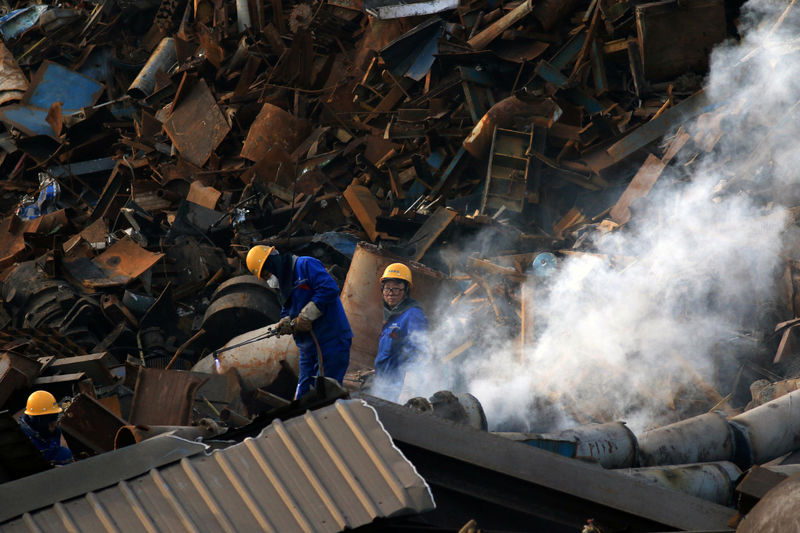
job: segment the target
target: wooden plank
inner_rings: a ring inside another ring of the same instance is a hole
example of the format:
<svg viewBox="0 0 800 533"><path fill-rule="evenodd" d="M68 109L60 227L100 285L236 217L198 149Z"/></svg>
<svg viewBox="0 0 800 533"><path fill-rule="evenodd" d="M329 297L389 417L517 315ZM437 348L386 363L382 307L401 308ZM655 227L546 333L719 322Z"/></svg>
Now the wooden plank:
<svg viewBox="0 0 800 533"><path fill-rule="evenodd" d="M628 222L631 216L630 207L634 200L646 196L652 188L666 166L658 157L650 154L610 212L611 218L616 222L620 224L624 224Z"/></svg>
<svg viewBox="0 0 800 533"><path fill-rule="evenodd" d="M424 254L456 217L458 212L445 207L439 207L426 221L410 239L406 247L408 257L414 261L420 261Z"/></svg>
<svg viewBox="0 0 800 533"><path fill-rule="evenodd" d="M687 71L702 73L708 68L708 58L713 47L724 40L727 35L724 0L666 0L636 6L635 13L638 43L641 50L644 78L649 81L664 81L673 79Z"/></svg>
<svg viewBox="0 0 800 533"><path fill-rule="evenodd" d="M380 234L376 229L376 219L381 213L381 208L369 189L356 183L353 183L346 188L343 194L351 209L359 222L369 237L371 241L375 241Z"/></svg>

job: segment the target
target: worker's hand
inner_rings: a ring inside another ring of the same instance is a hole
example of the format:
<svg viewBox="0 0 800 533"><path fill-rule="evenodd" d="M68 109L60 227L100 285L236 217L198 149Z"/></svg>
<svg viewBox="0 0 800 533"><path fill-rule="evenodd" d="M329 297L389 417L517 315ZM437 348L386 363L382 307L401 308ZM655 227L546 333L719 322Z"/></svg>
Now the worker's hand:
<svg viewBox="0 0 800 533"><path fill-rule="evenodd" d="M278 335L290 335L294 333L294 329L292 325L292 321L290 317L287 316L282 318L277 324L276 328Z"/></svg>
<svg viewBox="0 0 800 533"><path fill-rule="evenodd" d="M310 332L312 329L312 321L305 317L301 313L294 321L294 331L300 333Z"/></svg>
<svg viewBox="0 0 800 533"><path fill-rule="evenodd" d="M313 301L309 301L302 309L297 317L294 321L294 330L297 332L308 332L312 330L312 322L321 317L322 313Z"/></svg>

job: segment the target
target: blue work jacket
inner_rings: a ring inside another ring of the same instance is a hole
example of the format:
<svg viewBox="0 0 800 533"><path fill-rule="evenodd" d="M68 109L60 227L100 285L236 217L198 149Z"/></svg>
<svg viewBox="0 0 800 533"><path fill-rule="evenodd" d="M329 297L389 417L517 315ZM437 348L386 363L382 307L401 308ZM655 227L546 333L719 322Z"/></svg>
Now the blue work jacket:
<svg viewBox="0 0 800 533"><path fill-rule="evenodd" d="M54 464L65 464L71 462L73 458L71 451L67 448L61 445L61 429L58 428L53 432L46 436L39 433L28 424L26 420L26 414L18 420L20 426L24 432L36 446L47 460Z"/></svg>
<svg viewBox="0 0 800 533"><path fill-rule="evenodd" d="M378 352L375 361L375 366L376 377L398 377L408 363L416 359L427 351L426 340L428 323L424 313L415 301L411 300L402 311L390 315L383 325L379 340Z"/></svg>
<svg viewBox="0 0 800 533"><path fill-rule="evenodd" d="M301 256L296 259L293 271L293 289L281 312L281 317L289 316L295 319L309 301L313 301L322 313L321 317L312 322L312 328L323 353L349 353L351 341L353 334L339 297L339 287L318 259L306 256ZM293 338L301 352L316 354L316 348L313 339L309 333L296 333Z"/></svg>

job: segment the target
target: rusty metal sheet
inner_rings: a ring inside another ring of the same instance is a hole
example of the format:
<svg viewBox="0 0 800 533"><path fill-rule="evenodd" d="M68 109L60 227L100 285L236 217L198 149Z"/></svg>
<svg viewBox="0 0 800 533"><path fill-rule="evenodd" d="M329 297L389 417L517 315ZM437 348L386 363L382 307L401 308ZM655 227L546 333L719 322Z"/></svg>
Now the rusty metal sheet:
<svg viewBox="0 0 800 533"><path fill-rule="evenodd" d="M28 80L18 65L13 55L4 44L0 43L0 105L16 100L20 100L29 87Z"/></svg>
<svg viewBox="0 0 800 533"><path fill-rule="evenodd" d="M195 181L191 184L187 198L187 201L200 205L209 209L214 209L221 195L221 191L209 186L205 186L201 181Z"/></svg>
<svg viewBox="0 0 800 533"><path fill-rule="evenodd" d="M309 121L299 119L281 108L269 103L265 103L250 128L241 151L241 157L255 162L260 160L274 148L281 148L286 154L290 154L309 136L311 129Z"/></svg>
<svg viewBox="0 0 800 533"><path fill-rule="evenodd" d="M230 131L230 126L218 106L214 97L206 84L202 79L194 84L189 93L178 105L164 124L164 129L179 152L186 160L195 165L202 167Z"/></svg>
<svg viewBox="0 0 800 533"><path fill-rule="evenodd" d="M764 496L747 515L741 526L736 530L740 533L769 533L781 531L792 531L797 529L797 510L800 505L800 472L789 477L772 488Z"/></svg>
<svg viewBox="0 0 800 533"><path fill-rule="evenodd" d="M21 355L8 352L0 353L0 407L1 409L9 396L16 390L30 385L37 376L41 370L41 365L37 360Z"/></svg>
<svg viewBox="0 0 800 533"><path fill-rule="evenodd" d="M26 248L24 234L29 233L37 232L44 221L46 220L44 216L28 221L22 221L14 215L4 218L0 225L0 269L3 269L11 265L20 258L24 253Z"/></svg>
<svg viewBox="0 0 800 533"><path fill-rule="evenodd" d="M173 370L139 368L130 414L130 423L134 425L188 425L191 419L191 412L196 391L207 379L191 373Z"/></svg>
<svg viewBox="0 0 800 533"><path fill-rule="evenodd" d="M84 394L79 394L73 400L65 412L61 422L61 426L64 432L69 438L73 438L94 452L99 453L114 450L114 439L117 432L120 428L126 425L125 421L91 397Z"/></svg>
<svg viewBox="0 0 800 533"><path fill-rule="evenodd" d="M48 135L56 138L58 134L47 120L48 110L57 102L61 104L61 112L64 117L78 114L83 109L96 103L104 89L103 84L51 61L45 61L32 77L30 87L23 97L21 103L5 107L0 114L0 119L19 129L29 135Z"/></svg>
<svg viewBox="0 0 800 533"><path fill-rule="evenodd" d="M656 155L649 154L645 162L641 167L617 202L612 208L610 212L611 218L619 224L624 224L628 222L631 216L630 206L635 200L646 196L655 184L662 173L666 166Z"/></svg>
<svg viewBox="0 0 800 533"><path fill-rule="evenodd" d="M116 243L103 253L92 260L81 257L76 258L69 262L65 261L64 265L68 272L85 286L94 289L123 286L150 269L165 254L150 252L141 247L132 240L126 237Z"/></svg>

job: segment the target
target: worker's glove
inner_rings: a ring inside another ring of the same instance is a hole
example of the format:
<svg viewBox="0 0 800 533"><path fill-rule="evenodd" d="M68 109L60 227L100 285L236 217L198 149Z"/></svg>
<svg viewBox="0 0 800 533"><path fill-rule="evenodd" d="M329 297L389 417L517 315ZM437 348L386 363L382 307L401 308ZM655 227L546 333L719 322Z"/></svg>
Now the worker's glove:
<svg viewBox="0 0 800 533"><path fill-rule="evenodd" d="M311 301L306 304L297 317L294 322L294 330L297 332L308 332L312 330L312 322L322 316L322 313L313 301Z"/></svg>
<svg viewBox="0 0 800 533"><path fill-rule="evenodd" d="M287 316L282 318L277 324L276 329L279 336L284 335L290 335L294 333L294 329L292 323L292 321L290 317Z"/></svg>

